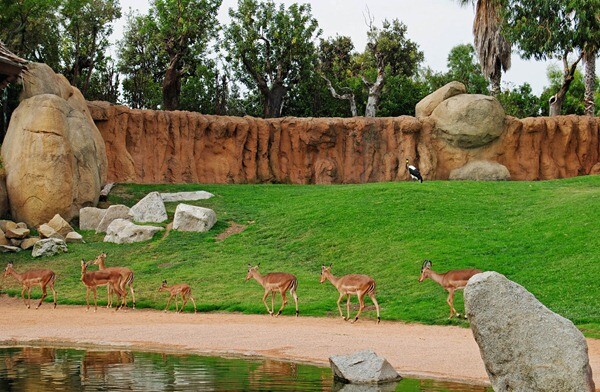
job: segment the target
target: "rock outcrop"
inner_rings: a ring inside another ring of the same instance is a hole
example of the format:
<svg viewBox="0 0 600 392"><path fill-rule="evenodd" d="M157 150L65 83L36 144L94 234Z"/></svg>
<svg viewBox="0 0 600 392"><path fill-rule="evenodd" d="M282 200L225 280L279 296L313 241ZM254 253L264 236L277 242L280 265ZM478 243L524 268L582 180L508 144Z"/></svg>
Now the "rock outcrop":
<svg viewBox="0 0 600 392"><path fill-rule="evenodd" d="M468 163L463 167L452 170L449 177L450 180L463 180L486 181L505 181L510 180L510 173L506 167L496 162L484 161L473 161Z"/></svg>
<svg viewBox="0 0 600 392"><path fill-rule="evenodd" d="M199 232L205 232L211 229L217 221L216 213L211 209L195 206L183 204L179 204L176 208L174 216L173 226L173 230Z"/></svg>
<svg viewBox="0 0 600 392"><path fill-rule="evenodd" d="M462 82L453 81L438 89L421 100L415 107L415 114L418 119L430 116L440 103L447 99L457 95L466 93L466 87Z"/></svg>
<svg viewBox="0 0 600 392"><path fill-rule="evenodd" d="M556 314L539 302L533 295L520 285L495 272L485 272L475 276L469 280L464 293L465 306L475 340L479 346L484 363L494 391L573 392L595 391L590 367L586 340L571 321Z"/></svg>
<svg viewBox="0 0 600 392"><path fill-rule="evenodd" d="M33 247L32 254L33 257L52 256L59 253L67 252L68 250L67 246L64 240L53 238L48 238L36 242Z"/></svg>
<svg viewBox="0 0 600 392"><path fill-rule="evenodd" d="M6 188L6 174L4 169L0 167L0 218L7 217L9 210L8 196ZM1 158L0 161L1 163Z"/></svg>
<svg viewBox="0 0 600 392"><path fill-rule="evenodd" d="M329 358L330 364L334 377L348 383L365 384L376 384L397 381L402 378L386 359L379 356L371 350L366 350L347 355L333 356Z"/></svg>
<svg viewBox="0 0 600 392"><path fill-rule="evenodd" d="M122 219L116 219L108 226L104 240L104 242L110 242L120 244L126 244L151 240L155 233L156 233L165 229L161 227L136 225L128 220Z"/></svg>
<svg viewBox="0 0 600 392"><path fill-rule="evenodd" d="M542 180L586 175L600 160L599 128L600 119L582 116L567 116L518 119L505 116L503 133L483 146L465 149L449 144L444 138L431 117L417 118L406 116L391 118L291 118L266 119L214 116L180 111L170 112L135 110L102 102L90 102L90 110L106 143L108 158L108 181L146 183L266 183L270 182L308 184L355 183L410 180L404 165L406 157L418 167L425 179L448 179L451 171L476 159L497 162L507 167L512 180Z"/></svg>
<svg viewBox="0 0 600 392"><path fill-rule="evenodd" d="M12 218L36 226L59 214L69 221L77 215L81 207L97 204L101 185L105 182L107 162L104 142L89 113L86 102L80 92L69 84L64 77L57 75L46 65L31 63L24 75L22 101L13 113L6 136L2 145L2 158L6 171L6 184Z"/></svg>
<svg viewBox="0 0 600 392"><path fill-rule="evenodd" d="M166 209L161 195L157 192L151 192L130 208L129 214L132 220L136 222L150 222L159 223L168 219Z"/></svg>

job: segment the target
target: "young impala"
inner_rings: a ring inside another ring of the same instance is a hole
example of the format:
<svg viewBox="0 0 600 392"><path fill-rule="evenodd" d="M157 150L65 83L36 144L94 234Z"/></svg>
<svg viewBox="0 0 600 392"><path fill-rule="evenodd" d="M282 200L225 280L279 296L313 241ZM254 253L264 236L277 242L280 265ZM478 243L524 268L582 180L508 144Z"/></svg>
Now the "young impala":
<svg viewBox="0 0 600 392"><path fill-rule="evenodd" d="M51 270L46 269L34 270L29 270L19 274L13 268L13 264L11 261L4 270L4 277L12 276L22 284L22 292L21 294L27 308L30 309L30 295L32 286L40 286L42 290L42 296L36 308L38 309L47 295L46 287L49 286L53 294L54 309L56 306L56 292L54 288L54 284L56 279L56 274ZM24 294L26 289L28 292L28 298L25 302Z"/></svg>
<svg viewBox="0 0 600 392"><path fill-rule="evenodd" d="M274 297L276 292L280 293L282 297L282 303L281 307L275 316L279 316L287 303L286 292L289 291L295 301L296 313L296 318L299 314L298 305L298 299L296 291L298 285L297 278L293 275L288 273L278 272L269 273L263 276L258 271L260 263L253 267L248 263L248 272L246 278L247 281L253 278L262 285L265 290L262 300L266 307L269 314L272 316L274 312ZM266 299L269 293L271 293L272 305L270 310L269 308Z"/></svg>
<svg viewBox="0 0 600 392"><path fill-rule="evenodd" d="M194 306L194 312L197 313L195 301L191 294L191 289L189 285L185 284L178 284L170 286L171 287L167 286L167 280L164 280L158 290L159 291L166 291L170 293L170 297L169 298L166 306L164 312L168 310L171 300L175 297L176 312L182 312L187 302L187 298L191 299ZM177 297L179 294L182 299L182 304L181 309L178 309Z"/></svg>
<svg viewBox="0 0 600 392"><path fill-rule="evenodd" d="M122 278L122 282L123 286L121 287L122 291L126 291L128 285L132 296L132 308L135 309L135 294L133 286L134 274L132 270L128 268L124 267L106 267L105 262L107 255L104 251L101 254L97 256L93 263L93 264L98 266L100 271L101 270L118 272ZM112 307L112 294L110 286L106 286L108 287L108 302L107 307ZM125 307L127 304L125 301Z"/></svg>
<svg viewBox="0 0 600 392"><path fill-rule="evenodd" d="M350 319L350 295L357 295L360 306L356 316L352 323L357 321L365 306L364 301L364 296L368 294L376 308L377 314L377 323L380 323L380 309L375 296L376 283L369 275L352 274L343 276L338 278L331 273L331 265L328 267L322 265L320 284L328 280L336 287L340 294L337 304L340 315L344 320ZM347 317L343 316L340 303L345 295L347 298Z"/></svg>
<svg viewBox="0 0 600 392"><path fill-rule="evenodd" d="M454 308L453 303L455 290L464 289L469 279L475 275L482 272L480 269L472 269L452 270L442 274L437 273L431 269L433 263L429 260L424 260L421 270L421 274L419 280L421 282L429 277L434 281L442 286L449 294L447 298L447 302L450 307L450 320L455 313L458 318L460 315Z"/></svg>
<svg viewBox="0 0 600 392"><path fill-rule="evenodd" d="M81 263L81 280L86 287L86 303L87 307L85 311L89 311L89 293L91 289L94 294L94 299L95 305L94 312L97 312L97 287L100 286L109 285L117 294L121 302L116 309L117 310L124 306L125 301L126 291L122 289L122 278L119 273L112 271L87 271L87 266L93 262L86 262L82 258Z"/></svg>

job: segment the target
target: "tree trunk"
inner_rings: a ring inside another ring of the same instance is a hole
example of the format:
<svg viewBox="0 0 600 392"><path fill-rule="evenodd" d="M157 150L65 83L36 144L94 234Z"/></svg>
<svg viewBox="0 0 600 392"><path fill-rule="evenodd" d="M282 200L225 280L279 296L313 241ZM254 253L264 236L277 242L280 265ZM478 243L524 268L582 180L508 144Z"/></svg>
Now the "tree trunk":
<svg viewBox="0 0 600 392"><path fill-rule="evenodd" d="M501 63L499 59L497 59L496 62L494 71L491 75L490 73L491 90L490 92L492 96L496 97L500 94L501 90L501 80L502 72Z"/></svg>
<svg viewBox="0 0 600 392"><path fill-rule="evenodd" d="M568 61L568 53L563 54L563 83L561 87L557 93L549 99L549 116L557 116L561 114L563 104L571 83L573 82L576 69L579 62L583 58L583 53L577 58L571 66L569 66Z"/></svg>
<svg viewBox="0 0 600 392"><path fill-rule="evenodd" d="M356 103L354 94L352 93L348 93L341 95L337 93L329 79L323 75L321 75L328 85L328 87L331 93L334 98L344 100L349 100L351 114L353 117L357 117L358 115Z"/></svg>
<svg viewBox="0 0 600 392"><path fill-rule="evenodd" d="M273 85L273 87L265 94L263 94L264 102L263 114L264 118L276 118L281 116L282 111L285 97L287 93L287 88L281 84L277 83Z"/></svg>
<svg viewBox="0 0 600 392"><path fill-rule="evenodd" d="M366 107L365 112L365 117L375 117L380 100L383 87L384 83L384 69L382 66L378 68L378 74L375 83L369 83L363 76L363 81L369 89L369 93Z"/></svg>
<svg viewBox="0 0 600 392"><path fill-rule="evenodd" d="M585 70L585 94L584 96L585 110L584 114L590 116L595 116L595 107L594 94L596 87L596 58L597 52L587 52L584 56Z"/></svg>
<svg viewBox="0 0 600 392"><path fill-rule="evenodd" d="M180 56L176 56L172 58L166 71L162 85L163 105L163 110L177 110L179 107L179 101L181 90L181 75L179 69Z"/></svg>

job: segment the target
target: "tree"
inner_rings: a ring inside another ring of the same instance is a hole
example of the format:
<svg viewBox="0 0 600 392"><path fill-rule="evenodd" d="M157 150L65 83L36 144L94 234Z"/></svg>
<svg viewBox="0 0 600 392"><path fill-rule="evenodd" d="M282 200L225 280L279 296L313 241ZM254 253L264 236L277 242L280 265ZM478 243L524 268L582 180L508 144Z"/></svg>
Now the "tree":
<svg viewBox="0 0 600 392"><path fill-rule="evenodd" d="M501 30L502 24L502 6L503 0L477 0L475 17L473 27L474 42L477 54L482 71L489 80L491 84L491 94L495 96L501 92L501 79L502 71L506 72L511 66L511 45L506 39ZM475 0L458 0L461 5L471 4L475 3Z"/></svg>
<svg viewBox="0 0 600 392"><path fill-rule="evenodd" d="M229 9L231 24L225 29L225 46L228 51L228 59L234 68L237 76L250 90L258 93L262 97L263 117L277 117L281 115L285 99L290 89L308 75L313 68L316 56L316 50L313 42L320 34L317 21L312 17L310 4L292 4L287 10L283 4L277 7L273 1L258 2L257 0L238 0L238 10Z"/></svg>
<svg viewBox="0 0 600 392"><path fill-rule="evenodd" d="M319 65L319 74L325 81L328 89L332 97L341 100L346 100L349 104L351 117L358 116L355 94L351 88L347 85L347 78L352 75L352 53L354 46L350 37L344 36L337 36L334 38L330 38L326 40L321 40L318 51ZM345 85L340 89L344 93L339 93L334 86L332 80L339 86L340 84Z"/></svg>
<svg viewBox="0 0 600 392"><path fill-rule="evenodd" d="M528 83L524 83L523 85L503 91L499 94L496 97L503 107L507 115L513 116L518 118L535 117L540 115L542 109L540 99L532 93L532 88Z"/></svg>
<svg viewBox="0 0 600 392"><path fill-rule="evenodd" d="M155 22L157 42L160 46L161 52L166 53L167 59L167 66L162 83L163 109L168 110L174 110L179 108L182 80L190 70L195 70L199 63L209 40L215 36L218 30L217 12L221 4L221 0L154 0L150 10L150 16Z"/></svg>
<svg viewBox="0 0 600 392"><path fill-rule="evenodd" d="M600 2L596 0L592 1L571 1L567 2L558 0L505 0L503 32L507 35L509 40L515 43L521 52L521 56L527 59L534 58L538 60L545 60L551 58L560 58L563 63L563 73L562 84L556 93L550 99L550 116L559 115L566 95L573 80L578 64L584 56L586 48L592 48L596 46L600 29L595 21L600 12ZM576 56L570 60L571 55Z"/></svg>
<svg viewBox="0 0 600 392"><path fill-rule="evenodd" d="M109 45L108 37L112 34L112 22L122 16L118 0L65 0L60 10L62 29L62 51L61 58L64 65L63 72L71 84L79 88L84 96L86 96L95 67L101 62Z"/></svg>
<svg viewBox="0 0 600 392"><path fill-rule="evenodd" d="M559 114L564 115L571 114L584 115L586 110L586 103L583 99L586 92L586 88L584 79L584 75L579 68L574 73L572 82L568 91L565 96L564 101ZM540 97L541 108L546 113L549 109L549 98L553 96L554 92L560 88L562 83L562 73L560 67L552 65L548 67L547 75L550 82L549 86L545 88ZM595 90L595 99L597 103L600 100L599 91ZM598 85L596 80L596 86Z"/></svg>

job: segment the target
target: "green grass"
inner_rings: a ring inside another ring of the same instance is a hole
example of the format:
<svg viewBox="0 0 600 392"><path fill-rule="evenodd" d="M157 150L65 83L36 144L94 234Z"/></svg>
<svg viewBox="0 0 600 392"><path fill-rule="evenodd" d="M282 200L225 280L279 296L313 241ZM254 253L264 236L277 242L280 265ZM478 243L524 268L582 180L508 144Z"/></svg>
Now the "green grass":
<svg viewBox="0 0 600 392"><path fill-rule="evenodd" d="M500 272L525 287L550 309L570 319L589 337L600 337L600 176L588 176L563 180L536 182L464 182L432 181L423 183L405 182L325 186L271 185L118 185L111 194L110 203L132 205L151 191L185 191L202 189L216 194L213 199L189 203L215 209L219 221L208 234L173 232L165 240L159 233L149 242L127 245L102 243L103 236L87 231L82 233L87 243L69 245L69 253L44 259L33 259L29 252L1 257L5 261L14 260L17 271L35 267L53 268L58 274L59 302L63 304L83 304L85 291L80 279L80 258L91 259L102 251L108 252L107 266L130 266L136 273L135 284L139 307L162 308L166 302L166 294L155 292L164 278L171 283L186 282L191 285L200 311L227 311L249 313L265 313L261 298L263 290L255 281L244 282L247 264L261 262L260 272L285 271L298 275L301 315L324 316L336 315L337 290L329 283L319 284L320 265L333 263L333 274L364 273L375 278L383 319L432 324L467 325L465 321L447 320L446 292L432 281L418 282L422 259L431 259L435 271L473 267ZM247 225L246 230L223 241L214 238L226 229L231 221ZM13 295L21 292L13 279L4 279L3 286ZM462 292L455 300L456 309L463 310ZM167 209L171 220L177 203L167 203ZM293 315L293 302L283 313ZM366 311L365 317L374 318L374 311Z"/></svg>

